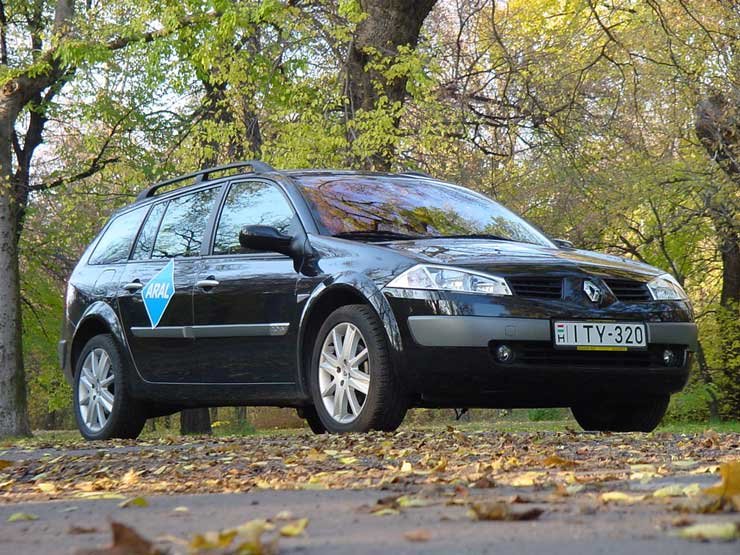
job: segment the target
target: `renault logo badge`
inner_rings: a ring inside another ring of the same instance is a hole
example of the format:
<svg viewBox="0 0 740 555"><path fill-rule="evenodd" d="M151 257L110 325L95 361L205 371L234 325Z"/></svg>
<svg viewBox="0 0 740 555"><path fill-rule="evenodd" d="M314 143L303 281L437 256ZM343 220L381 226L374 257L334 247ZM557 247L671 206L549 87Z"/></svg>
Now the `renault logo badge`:
<svg viewBox="0 0 740 555"><path fill-rule="evenodd" d="M583 289L586 294L591 301L596 304L600 303L602 299L602 293L598 286L589 280L585 280L583 285Z"/></svg>

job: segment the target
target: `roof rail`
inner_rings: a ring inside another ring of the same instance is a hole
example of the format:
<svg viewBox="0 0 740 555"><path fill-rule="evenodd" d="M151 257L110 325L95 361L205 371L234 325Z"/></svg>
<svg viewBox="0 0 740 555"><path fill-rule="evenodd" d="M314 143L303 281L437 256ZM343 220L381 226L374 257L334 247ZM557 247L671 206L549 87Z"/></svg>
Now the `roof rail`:
<svg viewBox="0 0 740 555"><path fill-rule="evenodd" d="M174 178L162 181L150 186L139 194L136 199L137 201L152 197L157 190L168 185L194 178L193 184L209 180L210 174L238 168L251 167L254 173L262 173L276 171L268 164L258 160L248 160L219 166L211 167Z"/></svg>
<svg viewBox="0 0 740 555"><path fill-rule="evenodd" d="M432 176L426 172L414 170L410 170L412 171L405 171L401 172L401 175L419 176L424 177L432 178Z"/></svg>

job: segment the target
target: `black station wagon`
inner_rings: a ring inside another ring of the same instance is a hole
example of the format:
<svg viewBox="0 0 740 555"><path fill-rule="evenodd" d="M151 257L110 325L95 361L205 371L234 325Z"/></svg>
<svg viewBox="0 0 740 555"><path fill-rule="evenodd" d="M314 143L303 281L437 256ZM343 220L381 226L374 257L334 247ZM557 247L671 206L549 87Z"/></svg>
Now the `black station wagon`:
<svg viewBox="0 0 740 555"><path fill-rule="evenodd" d="M691 352L696 349L697 331L685 292L671 275L633 260L575 249L566 241L554 240L491 199L470 190L414 172L395 174L318 170L278 171L259 161L249 161L205 170L151 186L132 204L116 212L84 254L69 280L59 357L67 379L73 384L75 413L85 438L137 437L147 419L192 407L239 405L294 406L316 433L397 429L410 407L568 407L585 430L652 431L664 414L671 394L686 385Z"/></svg>

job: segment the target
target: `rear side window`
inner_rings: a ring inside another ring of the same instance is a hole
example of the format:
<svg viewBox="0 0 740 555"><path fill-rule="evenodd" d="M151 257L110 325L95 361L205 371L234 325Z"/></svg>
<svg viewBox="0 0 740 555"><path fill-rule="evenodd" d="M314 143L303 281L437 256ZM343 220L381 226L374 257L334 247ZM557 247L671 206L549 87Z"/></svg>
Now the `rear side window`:
<svg viewBox="0 0 740 555"><path fill-rule="evenodd" d="M132 260L144 260L150 258L155 239L164 213L167 206L166 201L153 206L143 226L136 242L132 256Z"/></svg>
<svg viewBox="0 0 740 555"><path fill-rule="evenodd" d="M152 254L152 258L168 258L180 256L195 256L199 255L204 233L207 225L212 208L218 194L218 188L212 188L185 195L172 200L168 204L157 235Z"/></svg>
<svg viewBox="0 0 740 555"><path fill-rule="evenodd" d="M141 207L141 208L127 212L117 217L111 222L98 242L87 264L111 264L126 261L137 233L149 207Z"/></svg>
<svg viewBox="0 0 740 555"><path fill-rule="evenodd" d="M213 254L230 254L248 252L239 244L239 234L242 227L249 225L259 225L270 226L285 234L290 234L298 223L297 218L290 204L283 193L277 186L262 182L251 181L236 183L232 185L227 195L218 223L213 250Z"/></svg>

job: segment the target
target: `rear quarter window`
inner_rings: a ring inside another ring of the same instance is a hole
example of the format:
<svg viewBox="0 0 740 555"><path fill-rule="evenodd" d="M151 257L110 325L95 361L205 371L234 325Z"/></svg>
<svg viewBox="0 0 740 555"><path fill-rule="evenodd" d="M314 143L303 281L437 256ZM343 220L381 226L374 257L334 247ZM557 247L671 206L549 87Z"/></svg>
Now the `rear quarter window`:
<svg viewBox="0 0 740 555"><path fill-rule="evenodd" d="M88 264L97 265L110 264L124 262L128 259L131 248L140 226L148 210L148 205L116 216L107 227L98 242L88 260Z"/></svg>

